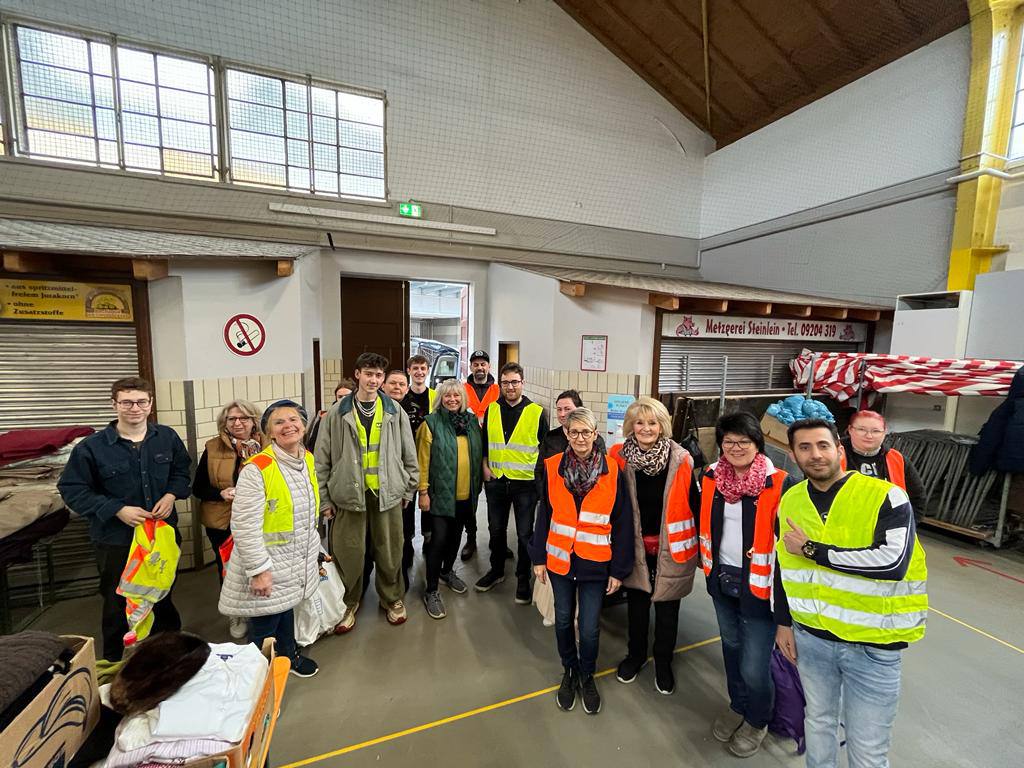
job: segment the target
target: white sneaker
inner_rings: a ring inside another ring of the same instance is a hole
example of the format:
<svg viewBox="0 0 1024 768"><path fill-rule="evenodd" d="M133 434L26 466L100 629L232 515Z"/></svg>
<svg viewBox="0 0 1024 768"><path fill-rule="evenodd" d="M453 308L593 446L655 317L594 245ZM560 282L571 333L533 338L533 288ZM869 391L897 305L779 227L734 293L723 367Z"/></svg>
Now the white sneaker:
<svg viewBox="0 0 1024 768"><path fill-rule="evenodd" d="M248 633L248 620L244 617L231 616L233 617L229 617L229 631L232 638L239 640L244 639Z"/></svg>

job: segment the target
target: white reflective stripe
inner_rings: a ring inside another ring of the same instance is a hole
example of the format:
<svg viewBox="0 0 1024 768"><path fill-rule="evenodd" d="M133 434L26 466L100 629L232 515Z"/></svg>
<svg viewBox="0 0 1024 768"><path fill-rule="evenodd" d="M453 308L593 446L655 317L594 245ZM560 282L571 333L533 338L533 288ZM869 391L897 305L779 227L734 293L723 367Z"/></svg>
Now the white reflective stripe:
<svg viewBox="0 0 1024 768"><path fill-rule="evenodd" d="M514 451L531 455L539 455L539 446L533 446L511 443L488 442L489 451Z"/></svg>
<svg viewBox="0 0 1024 768"><path fill-rule="evenodd" d="M692 519L690 520L673 522L668 524L667 527L668 533L672 534L684 532L695 527Z"/></svg>
<svg viewBox="0 0 1024 768"><path fill-rule="evenodd" d="M579 542L595 545L602 545L606 546L610 545L610 536L579 531L577 531L575 537L576 541Z"/></svg>
<svg viewBox="0 0 1024 768"><path fill-rule="evenodd" d="M820 601L794 597L786 595L791 612L818 615L833 619L848 624L885 630L892 629L902 630L919 628L925 626L928 610L900 613L879 614L845 608Z"/></svg>
<svg viewBox="0 0 1024 768"><path fill-rule="evenodd" d="M537 468L535 463L503 462L488 461L491 469L510 469L528 471L533 471Z"/></svg>
<svg viewBox="0 0 1024 768"><path fill-rule="evenodd" d="M576 536L576 528L556 522L552 521L549 526L549 530L554 533L572 538Z"/></svg>
<svg viewBox="0 0 1024 768"><path fill-rule="evenodd" d="M489 450L497 450L499 451L505 449L505 444L496 442L489 442L488 444Z"/></svg>
<svg viewBox="0 0 1024 768"><path fill-rule="evenodd" d="M752 564L756 565L765 566L771 565L771 555L767 554L753 553L751 559Z"/></svg>
<svg viewBox="0 0 1024 768"><path fill-rule="evenodd" d="M570 561L569 553L564 549L554 546L548 542L546 545L546 552L557 559L566 561Z"/></svg>
<svg viewBox="0 0 1024 768"><path fill-rule="evenodd" d="M772 580L770 576L763 576L753 573L749 573L749 583L754 586L766 588L770 587Z"/></svg>
<svg viewBox="0 0 1024 768"><path fill-rule="evenodd" d="M379 475L379 466L374 466L372 467L366 467L364 470L365 474L372 475Z"/></svg>
<svg viewBox="0 0 1024 768"><path fill-rule="evenodd" d="M807 569L785 570L783 580L804 583L815 583L835 589L871 597L901 597L927 594L927 581L891 581L873 580L842 574L829 570L811 568Z"/></svg>
<svg viewBox="0 0 1024 768"><path fill-rule="evenodd" d="M373 444L375 443L370 443L367 447L367 452L379 452L379 443Z"/></svg>
<svg viewBox="0 0 1024 768"><path fill-rule="evenodd" d="M679 552L694 548L696 545L696 541L693 537L680 541L672 541L668 544L671 552Z"/></svg>
<svg viewBox="0 0 1024 768"><path fill-rule="evenodd" d="M585 523L605 525L610 524L610 515L584 511L578 515L578 523Z"/></svg>

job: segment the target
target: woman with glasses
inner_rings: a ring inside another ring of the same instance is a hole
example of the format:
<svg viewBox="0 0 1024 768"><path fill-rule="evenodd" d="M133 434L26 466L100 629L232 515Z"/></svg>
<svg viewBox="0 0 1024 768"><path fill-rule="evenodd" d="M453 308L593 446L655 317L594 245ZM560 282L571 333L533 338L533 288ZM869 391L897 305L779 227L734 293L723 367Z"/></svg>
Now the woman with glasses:
<svg viewBox="0 0 1024 768"><path fill-rule="evenodd" d="M886 422L882 414L869 410L860 410L851 416L846 436L842 439L843 455L843 468L857 471L863 474L880 478L896 484L906 491L918 521L924 512L925 495L923 483L913 463L895 449L883 447L887 432Z"/></svg>
<svg viewBox="0 0 1024 768"><path fill-rule="evenodd" d="M730 706L715 718L711 732L737 757L750 757L760 749L774 705L774 689L769 664L776 634L770 598L775 565L776 519L780 497L793 483L786 473L776 469L764 452L764 437L756 417L741 411L720 417L715 432L721 458L704 470L699 485L699 544L701 561L718 619Z"/></svg>
<svg viewBox="0 0 1024 768"><path fill-rule="evenodd" d="M623 424L624 443L612 447L611 456L617 460L625 478L632 502L635 537L635 567L623 585L628 589L628 653L617 668L617 679L623 683L632 683L647 662L650 613L653 602L655 616L653 651L655 671L655 690L666 695L674 693L675 681L671 666L675 645L681 599L691 592L697 561L697 532L691 501L693 462L688 452L671 439L671 418L665 406L655 398L641 397L627 408Z"/></svg>
<svg viewBox="0 0 1024 768"><path fill-rule="evenodd" d="M230 523L236 483L242 464L265 447L266 441L259 427L259 417L255 405L245 400L235 400L222 409L217 417L218 435L207 442L198 465L192 488L193 494L200 499L200 516L213 550L222 584L224 571L220 548L231 535ZM245 638L247 630L246 620L240 617L230 617L230 634L237 639Z"/></svg>
<svg viewBox="0 0 1024 768"><path fill-rule="evenodd" d="M625 482L617 463L606 456L592 411L580 407L569 414L565 425L570 448L543 461L539 486L542 490L529 551L536 577L542 581L549 579L554 595L556 640L564 671L556 697L557 706L566 711L573 709L579 691L585 713L596 714L601 710L601 700L594 676L599 645L599 614L604 596L618 590L623 580L632 572L634 561L633 515ZM578 647L574 619L578 620Z"/></svg>

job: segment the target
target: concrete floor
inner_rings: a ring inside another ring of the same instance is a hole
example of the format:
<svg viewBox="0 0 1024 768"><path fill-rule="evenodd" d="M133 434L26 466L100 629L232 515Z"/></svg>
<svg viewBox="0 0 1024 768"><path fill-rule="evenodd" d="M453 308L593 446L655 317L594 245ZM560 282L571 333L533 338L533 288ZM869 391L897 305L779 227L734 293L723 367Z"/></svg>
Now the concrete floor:
<svg viewBox="0 0 1024 768"><path fill-rule="evenodd" d="M457 716L558 685L560 671L552 629L543 627L536 609L513 604L514 578L486 594L455 595L442 588L449 616L440 622L429 619L422 608L422 561L417 560L416 581L408 596L409 622L392 628L376 608L371 587L353 634L323 639L307 651L320 663L320 675L308 680L290 678L271 754L275 768L354 766L529 766L536 768L567 766L734 766L742 764L709 735L710 721L727 702L715 616L700 575L681 612L678 647L702 644L676 656L677 691L672 697L657 694L650 664L633 685L621 685L610 674L599 681L605 705L598 716L558 711L551 692L462 717ZM893 766L1018 768L1024 764L1024 693L1024 583L956 563L953 556L977 558L1018 580L1024 580L1024 559L925 533L932 611L926 638L904 654L903 690L891 757ZM175 597L188 629L214 640L227 640L226 621L216 613L217 578L213 568L181 575ZM96 635L100 601L89 598L57 604L33 624L34 629ZM625 653L626 608L623 604L604 611L599 669L612 669ZM755 766L803 766L803 759L793 754L793 742L769 738L762 753L744 764ZM487 565L480 553L461 572L470 584Z"/></svg>

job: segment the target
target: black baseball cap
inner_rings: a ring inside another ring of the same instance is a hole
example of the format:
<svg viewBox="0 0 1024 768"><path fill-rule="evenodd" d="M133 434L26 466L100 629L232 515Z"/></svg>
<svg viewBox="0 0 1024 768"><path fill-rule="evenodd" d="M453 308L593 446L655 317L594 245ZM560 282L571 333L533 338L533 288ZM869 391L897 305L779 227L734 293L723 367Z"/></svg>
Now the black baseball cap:
<svg viewBox="0 0 1024 768"><path fill-rule="evenodd" d="M475 350L470 356L469 360L472 362L478 359L482 359L490 362L489 354L484 350Z"/></svg>

